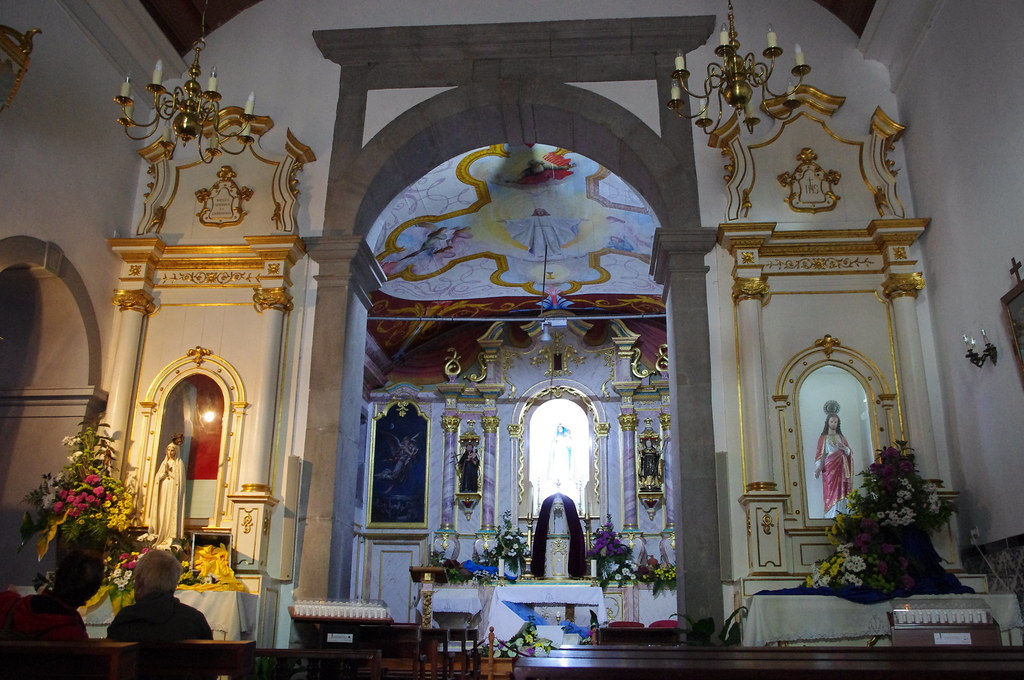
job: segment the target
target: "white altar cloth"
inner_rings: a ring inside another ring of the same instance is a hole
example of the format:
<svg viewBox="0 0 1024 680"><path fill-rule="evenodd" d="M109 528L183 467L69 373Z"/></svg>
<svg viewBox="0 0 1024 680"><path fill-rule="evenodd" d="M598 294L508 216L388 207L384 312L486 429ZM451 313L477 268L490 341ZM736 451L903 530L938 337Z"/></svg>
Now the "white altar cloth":
<svg viewBox="0 0 1024 680"><path fill-rule="evenodd" d="M524 623L522 618L506 606L503 602L546 605L580 605L593 608L600 613L604 611L604 595L602 589L596 586L565 584L540 584L499 586L494 588L491 597L488 615L488 625L494 627L495 638L506 640L515 635Z"/></svg>
<svg viewBox="0 0 1024 680"><path fill-rule="evenodd" d="M250 593L234 591L213 591L175 590L175 597L180 601L201 611L210 625L215 640L255 640L258 624L258 596ZM106 637L106 626L112 621L114 616L109 598L88 611L84 618L91 637Z"/></svg>
<svg viewBox="0 0 1024 680"><path fill-rule="evenodd" d="M805 643L865 639L877 635L888 635L891 629L886 613L907 603L913 608L927 608L943 601L943 606L951 600L963 601L963 607L988 608L1003 631L1024 627L1019 604L1015 595L983 593L958 595L919 595L907 598L898 598L872 604L859 604L835 596L805 595L781 595L759 594L748 598L749 613L743 622L743 644L747 646L761 646L775 642Z"/></svg>

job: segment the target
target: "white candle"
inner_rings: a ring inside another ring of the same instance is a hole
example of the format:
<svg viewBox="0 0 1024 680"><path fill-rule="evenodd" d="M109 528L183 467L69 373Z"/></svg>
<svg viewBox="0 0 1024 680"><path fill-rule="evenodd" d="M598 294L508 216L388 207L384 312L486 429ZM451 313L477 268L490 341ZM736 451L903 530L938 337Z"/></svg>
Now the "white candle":
<svg viewBox="0 0 1024 680"><path fill-rule="evenodd" d="M211 70L211 72L207 86L207 91L216 91L217 81L216 68Z"/></svg>
<svg viewBox="0 0 1024 680"><path fill-rule="evenodd" d="M675 70L685 70L686 68L685 57L681 51L678 51L674 61Z"/></svg>
<svg viewBox="0 0 1024 680"><path fill-rule="evenodd" d="M984 328L982 328L981 331L981 335L985 343L988 344L988 340L986 332Z"/></svg>
<svg viewBox="0 0 1024 680"><path fill-rule="evenodd" d="M250 115L253 113L254 105L254 93L250 92L245 104L245 108L244 110L245 114Z"/></svg>
<svg viewBox="0 0 1024 680"><path fill-rule="evenodd" d="M171 142L171 128L169 124L164 126L162 136L162 141L167 142Z"/></svg>
<svg viewBox="0 0 1024 680"><path fill-rule="evenodd" d="M120 96L124 97L128 97L130 94L131 85L130 76L126 76L125 81L121 85L120 92Z"/></svg>
<svg viewBox="0 0 1024 680"><path fill-rule="evenodd" d="M151 83L155 85L160 85L162 81L162 75L163 67L162 60L158 60L155 65L152 75Z"/></svg>
<svg viewBox="0 0 1024 680"><path fill-rule="evenodd" d="M772 25L769 23L767 34L767 47L772 48L777 47L777 36L773 29Z"/></svg>
<svg viewBox="0 0 1024 680"><path fill-rule="evenodd" d="M671 100L681 100L681 89L678 84L674 83L671 86Z"/></svg>
<svg viewBox="0 0 1024 680"><path fill-rule="evenodd" d="M745 115L747 119L751 119L756 117L756 112L754 107L751 102L747 102L745 109Z"/></svg>
<svg viewBox="0 0 1024 680"><path fill-rule="evenodd" d="M505 574L505 563L504 558L499 558L498 563L498 578L504 578Z"/></svg>
<svg viewBox="0 0 1024 680"><path fill-rule="evenodd" d="M596 559L590 559L590 576L593 580L597 578L597 563Z"/></svg>
<svg viewBox="0 0 1024 680"><path fill-rule="evenodd" d="M966 348L970 350L970 342L966 333L964 334L963 335L963 340Z"/></svg>
<svg viewBox="0 0 1024 680"><path fill-rule="evenodd" d="M805 64L805 58L803 53L799 44L795 44L795 52L794 56L795 60L795 64L798 66Z"/></svg>
<svg viewBox="0 0 1024 680"><path fill-rule="evenodd" d="M727 45L729 42L729 37L727 28L725 24L723 24L719 35L720 45Z"/></svg>

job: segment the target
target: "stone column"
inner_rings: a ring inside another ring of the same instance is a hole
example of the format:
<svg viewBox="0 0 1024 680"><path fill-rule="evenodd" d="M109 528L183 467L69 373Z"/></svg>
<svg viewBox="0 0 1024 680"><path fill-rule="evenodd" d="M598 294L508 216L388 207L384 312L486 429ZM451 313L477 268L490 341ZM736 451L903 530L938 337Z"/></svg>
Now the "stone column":
<svg viewBox="0 0 1024 680"><path fill-rule="evenodd" d="M674 478L675 458L674 443L671 433L671 414L663 412L659 416L662 432L662 444L663 448L662 459L664 464L663 479L664 508L665 518L665 532L671 532L675 530L675 504L670 501L674 496L675 483Z"/></svg>
<svg viewBox="0 0 1024 680"><path fill-rule="evenodd" d="M631 410L620 414L618 418L622 435L622 480L624 513L623 520L623 530L637 530L637 494L636 471L636 431L638 419L636 413Z"/></svg>
<svg viewBox="0 0 1024 680"><path fill-rule="evenodd" d="M151 292L153 283L152 279L156 265L166 245L158 238L140 239L110 239L107 244L123 259L119 281L120 287L115 291L112 301L122 312L116 340L109 395L104 420L110 428L110 434L121 454L116 463L118 471L122 468L129 452L131 419L144 321L157 309Z"/></svg>
<svg viewBox="0 0 1024 680"><path fill-rule="evenodd" d="M711 378L705 256L715 244L715 232L703 229L671 229L663 227L656 232L652 257L652 272L656 281L663 284L667 315L671 404L676 433L676 498L680 522L684 529L676 541L678 611L696 618L711 616L717 621L723 620L723 607L712 412L711 405Z"/></svg>
<svg viewBox="0 0 1024 680"><path fill-rule="evenodd" d="M737 309L737 332L739 339L739 374L745 465L745 491L773 491L776 487L770 453L766 410L767 397L765 387L762 345L762 324L761 311L770 296L767 282L761 277L736 277L733 288L733 296Z"/></svg>
<svg viewBox="0 0 1024 680"><path fill-rule="evenodd" d="M459 415L446 411L440 420L444 434L444 451L441 502L441 530L447 531L454 529L454 515L456 504L456 461L458 453L458 431L460 423Z"/></svg>
<svg viewBox="0 0 1024 680"><path fill-rule="evenodd" d="M501 421L492 407L481 419L483 434L482 440L484 461L483 496L481 506L481 529L486 531L495 529L495 495L497 443L497 432Z"/></svg>
<svg viewBox="0 0 1024 680"><path fill-rule="evenodd" d="M889 273L883 284L883 293L891 304L899 365L900 389L907 417L902 436L914 447L915 460L923 477L931 479L939 479L940 475L935 447L930 406L924 377L925 371L915 302L919 291L926 285L921 273Z"/></svg>
<svg viewBox="0 0 1024 680"><path fill-rule="evenodd" d="M310 362L314 368L310 375L308 416L303 459L310 483L306 500L295 599L322 599L328 596L330 580L339 594L347 592L352 559L351 529L355 504L356 472L361 450L359 446L359 409L343 408L343 393L353 368L343 363L350 346L365 344L365 310L369 305L368 295L384 278L368 246L357 236L309 238L310 254L319 265L315 314ZM350 309L353 305L362 307L363 327L351 321ZM359 352L352 362L360 367L354 381L361 385L363 352ZM332 545L332 535L343 536L347 527L349 540ZM335 494L341 499L336 512ZM339 469L345 476L336 477Z"/></svg>

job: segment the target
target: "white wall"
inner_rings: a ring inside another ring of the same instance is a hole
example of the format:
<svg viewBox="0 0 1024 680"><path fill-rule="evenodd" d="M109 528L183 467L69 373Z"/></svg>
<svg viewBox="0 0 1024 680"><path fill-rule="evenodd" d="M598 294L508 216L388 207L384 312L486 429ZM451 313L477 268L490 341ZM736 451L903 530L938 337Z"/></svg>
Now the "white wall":
<svg viewBox="0 0 1024 680"><path fill-rule="evenodd" d="M946 402L951 449L958 453L954 481L962 493L960 527L965 534L972 525L980 529L982 543L1024 533L1024 518L1010 510L1019 506L1024 470L1019 432L1024 416L1024 393L999 299L1016 282L1008 273L1011 255L1024 260L1021 216L1024 212L1024 176L1019 169L1024 141L1020 112L1024 95L1016 83L1020 61L1018 39L1024 29L1024 8L1011 0L987 0L968 3L944 2L929 5L932 23L921 28L897 91L904 122L910 126L904 138L908 170L919 215L933 218L921 243L926 259L926 297L935 327L934 349ZM983 326L1000 352L998 365L976 368L964 358L963 332L977 336Z"/></svg>

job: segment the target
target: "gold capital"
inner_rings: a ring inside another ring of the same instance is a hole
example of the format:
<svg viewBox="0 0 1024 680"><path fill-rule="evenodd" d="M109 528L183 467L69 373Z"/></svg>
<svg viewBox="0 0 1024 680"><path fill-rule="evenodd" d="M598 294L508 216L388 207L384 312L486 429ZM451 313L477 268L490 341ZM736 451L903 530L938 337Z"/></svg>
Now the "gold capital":
<svg viewBox="0 0 1024 680"><path fill-rule="evenodd" d="M638 416L634 413L626 413L618 415L618 418L621 429L628 431L635 431L638 423Z"/></svg>
<svg viewBox="0 0 1024 680"><path fill-rule="evenodd" d="M145 290L139 289L116 289L112 301L115 306L119 307L121 311L133 310L146 315L152 314L155 310L154 300L151 294Z"/></svg>
<svg viewBox="0 0 1024 680"><path fill-rule="evenodd" d="M512 423L507 426L508 433L510 437L517 438L521 438L523 434L524 430L524 425L516 423Z"/></svg>
<svg viewBox="0 0 1024 680"><path fill-rule="evenodd" d="M293 310L292 298L283 287L263 288L257 286L252 289L254 290L253 301L254 307L259 314L268 309L274 309L284 312Z"/></svg>
<svg viewBox="0 0 1024 680"><path fill-rule="evenodd" d="M484 432L496 433L500 424L500 418L496 416L483 416L481 419L481 424Z"/></svg>
<svg viewBox="0 0 1024 680"><path fill-rule="evenodd" d="M906 296L917 297L918 291L922 290L925 286L923 275L919 272L913 273L890 273L882 285L883 293L885 297L891 300L900 297Z"/></svg>
<svg viewBox="0 0 1024 680"><path fill-rule="evenodd" d="M595 423L595 434L598 436L608 436L610 429L610 425L606 422Z"/></svg>
<svg viewBox="0 0 1024 680"><path fill-rule="evenodd" d="M450 415L448 416L442 416L441 421L443 431L447 433L457 432L460 424L461 419L458 416Z"/></svg>
<svg viewBox="0 0 1024 680"><path fill-rule="evenodd" d="M671 415L667 413L660 413L658 417L663 431L669 430L671 426Z"/></svg>
<svg viewBox="0 0 1024 680"><path fill-rule="evenodd" d="M737 277L735 280L732 293L733 300L737 303L741 301L751 299L760 301L762 305L766 304L770 294L770 289L768 283L763 278L757 277Z"/></svg>

